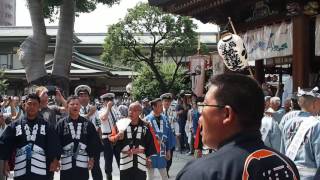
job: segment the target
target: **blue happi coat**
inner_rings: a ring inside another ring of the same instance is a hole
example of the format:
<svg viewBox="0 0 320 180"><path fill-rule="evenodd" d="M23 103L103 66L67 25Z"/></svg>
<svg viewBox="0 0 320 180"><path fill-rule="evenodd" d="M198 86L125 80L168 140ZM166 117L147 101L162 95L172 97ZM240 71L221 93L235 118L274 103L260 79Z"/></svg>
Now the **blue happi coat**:
<svg viewBox="0 0 320 180"><path fill-rule="evenodd" d="M296 112L292 112L288 114L291 118L285 121L283 126L282 133L283 131L283 136L281 144L281 153L286 154L289 147L291 143L299 128L304 121L316 121L310 129L308 130L303 138L304 139L302 143L298 145L299 149L298 149L296 157L292 159L296 165L298 169L302 180L313 180L316 170L320 168L320 121L318 116L313 119L308 119L308 117L312 116L309 112L297 111Z"/></svg>
<svg viewBox="0 0 320 180"><path fill-rule="evenodd" d="M152 111L145 119L152 125L153 129L159 142L160 147L160 151L159 153L152 156L151 155L152 164L152 168L157 168L161 169L162 168L166 168L167 160L165 159L166 155L166 152L173 148L175 145L175 138L172 131L167 118L165 115L161 114L160 117L160 128L158 125L156 121L156 119Z"/></svg>

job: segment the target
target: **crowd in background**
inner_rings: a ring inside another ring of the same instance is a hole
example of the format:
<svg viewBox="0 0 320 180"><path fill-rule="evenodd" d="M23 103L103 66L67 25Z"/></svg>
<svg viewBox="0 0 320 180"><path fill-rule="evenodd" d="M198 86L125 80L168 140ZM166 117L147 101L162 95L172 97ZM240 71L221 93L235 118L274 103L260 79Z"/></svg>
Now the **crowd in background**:
<svg viewBox="0 0 320 180"><path fill-rule="evenodd" d="M144 122L149 122L150 128L154 132L156 137L153 141L160 141L159 147L160 159L155 159L151 156L152 162L151 166L159 170L162 179L166 179L170 176L169 172L174 151L181 153L185 153L190 155L194 153L194 141L198 125L200 114L197 107L197 99L192 93L181 91L178 95L173 95L170 93L166 93L154 99L150 99L146 97L140 100L141 106L141 112L138 117ZM130 104L135 102L133 102L116 97L113 93L107 93L99 97L90 97L91 92L91 88L85 85L81 85L76 88L74 93L77 97L81 106L79 114L93 124L101 140L103 146L101 150L104 155L105 166L104 169L108 180L112 179L112 163L114 155L120 171L123 170L122 157L120 157L122 151L116 148L119 140L119 136L124 136L112 131L116 124L120 119L130 117ZM60 121L70 118L70 106L68 100L63 97L59 89L55 89L56 93L48 92L51 90L44 86L36 87L35 95L39 98L39 116L47 122L50 127L56 130ZM0 95L1 109L0 135L5 132L6 127L11 126L11 124L18 121L22 121L28 117L28 111L26 108L26 104L29 99L28 95L20 97L14 96ZM94 165L91 171L94 180L98 180L102 179L102 172L100 166L100 154L94 157ZM162 137L156 133L163 134L162 121L168 124L163 127L168 127L167 132L169 134ZM148 175L148 179L154 179L152 168L145 169ZM161 149L162 145L165 152L161 156ZM53 179L53 174L51 174L49 179ZM121 179L126 179L123 175ZM3 166L3 160L0 164ZM160 143L167 142L167 144ZM156 111L159 111L157 115Z"/></svg>
<svg viewBox="0 0 320 180"><path fill-rule="evenodd" d="M130 171L124 171L133 167L125 167L123 151L126 147L117 148L117 144L123 144L124 132L129 139L134 133L127 129L122 132L114 129L118 121L124 118L132 118L132 112L130 115L130 108L135 107L139 113L137 117L143 122L148 122L140 126L149 130L153 137L152 141L157 151L149 152L150 159L144 154L145 168L139 168L131 173L122 173L122 179L132 178L132 175L141 170L143 178L154 179L154 169L158 169L163 180L170 176L169 172L174 152L183 153L190 155L194 154L198 158L204 154L213 153L217 149L210 149L202 143L202 128L199 120L202 110L203 103L193 94L183 90L177 95L166 93L152 100L146 97L137 102L121 101L112 93L103 94L99 99L90 96L91 88L85 85L80 85L75 90L76 99L80 104L79 114L92 123L102 143L102 150L104 157L105 165L104 169L108 180L112 179L112 162L114 156L121 173ZM261 86L265 96L265 110L260 129L262 139L266 145L288 156L296 165L301 176L305 179L313 179L320 165L320 122L318 118L320 111L320 96L318 88L306 90L299 89L294 96L282 102L278 95L278 91L274 93L266 86ZM47 87L41 86L36 89L36 95L39 99L39 114L52 128L57 128L58 122L69 117L71 111L67 101L57 89L54 95L50 98ZM29 96L11 96L1 95L0 100L1 104L0 123L0 136L11 123L27 118L26 102ZM100 166L100 152L94 158L94 164L91 169L93 180L102 180L102 174ZM137 150L136 154L145 153L146 147ZM128 140L127 144L133 143ZM3 160L0 165L4 165Z"/></svg>

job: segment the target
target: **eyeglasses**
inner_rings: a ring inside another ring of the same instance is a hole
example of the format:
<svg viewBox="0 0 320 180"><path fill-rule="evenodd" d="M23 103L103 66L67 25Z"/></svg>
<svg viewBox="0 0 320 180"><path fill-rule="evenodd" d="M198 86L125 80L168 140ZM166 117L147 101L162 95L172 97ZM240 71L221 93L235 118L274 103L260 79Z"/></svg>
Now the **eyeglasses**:
<svg viewBox="0 0 320 180"><path fill-rule="evenodd" d="M197 103L198 109L201 114L205 106L206 108L206 106L209 107L223 108L226 106L224 105L213 105L202 103Z"/></svg>

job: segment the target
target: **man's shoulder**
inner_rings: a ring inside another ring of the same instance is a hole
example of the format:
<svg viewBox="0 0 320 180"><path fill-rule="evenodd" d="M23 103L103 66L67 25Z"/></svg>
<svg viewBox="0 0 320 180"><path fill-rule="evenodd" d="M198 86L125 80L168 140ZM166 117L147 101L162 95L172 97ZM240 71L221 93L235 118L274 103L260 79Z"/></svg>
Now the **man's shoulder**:
<svg viewBox="0 0 320 180"><path fill-rule="evenodd" d="M193 161L187 164L179 173L177 177L178 180L205 179L205 180L214 179L214 180L221 179L237 180L247 174L248 176L255 177L255 179L264 179L260 174L260 172L266 172L271 169L275 169L281 165L288 168L279 170L279 174L280 173L284 174L284 171L288 171L291 177L294 176L298 176L297 170L295 166L292 161L291 161L283 155L269 148L261 146L263 147L249 149L241 150L241 148L233 147L226 150L218 151L214 154L212 154L198 160Z"/></svg>
<svg viewBox="0 0 320 180"><path fill-rule="evenodd" d="M177 180L184 180L203 179L214 179L215 175L217 175L220 170L220 166L218 165L223 162L222 158L219 157L221 156L216 156L215 154L211 154L209 155L196 160L191 161L185 165L183 169L181 170L177 176Z"/></svg>
<svg viewBox="0 0 320 180"><path fill-rule="evenodd" d="M60 125L68 122L69 116L64 116L66 117L62 117L57 123L57 127L58 126Z"/></svg>

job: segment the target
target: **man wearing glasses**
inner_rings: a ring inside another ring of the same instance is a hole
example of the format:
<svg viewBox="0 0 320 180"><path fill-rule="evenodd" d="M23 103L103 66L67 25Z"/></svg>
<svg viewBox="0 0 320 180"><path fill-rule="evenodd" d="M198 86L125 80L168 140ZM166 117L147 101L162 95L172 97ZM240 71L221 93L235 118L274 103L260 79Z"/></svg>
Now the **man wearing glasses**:
<svg viewBox="0 0 320 180"><path fill-rule="evenodd" d="M224 74L218 75L211 79L211 84L204 100L200 120L203 129L202 140L205 145L216 150L216 152L198 160L193 161L189 163L181 170L177 176L176 180L189 180L193 179L202 180L244 180L279 179L283 180L287 179L294 180L298 180L299 176L298 172L293 162L283 155L264 145L259 131L264 110L264 97L263 92L259 85L251 78L243 75L235 74Z"/></svg>

